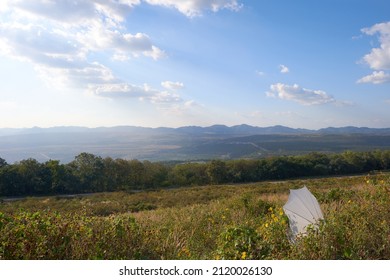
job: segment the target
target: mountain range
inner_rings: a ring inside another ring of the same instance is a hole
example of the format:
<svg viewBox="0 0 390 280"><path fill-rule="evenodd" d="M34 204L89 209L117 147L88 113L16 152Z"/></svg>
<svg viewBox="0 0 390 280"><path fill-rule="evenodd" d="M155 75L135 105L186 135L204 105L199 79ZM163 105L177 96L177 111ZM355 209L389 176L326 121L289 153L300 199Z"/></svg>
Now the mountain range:
<svg viewBox="0 0 390 280"><path fill-rule="evenodd" d="M265 127L252 126L245 124L232 126L220 125L214 125L206 127L196 126L186 126L175 128L161 127L155 128L135 126L125 126L103 127L91 128L79 126L61 126L46 128L37 127L27 128L0 128L0 136L27 134L50 133L99 133L110 132L115 133L160 134L166 133L197 134L218 134L225 135L272 134L340 134L350 133L367 134L390 134L390 128L375 128L350 126L342 127L331 127L314 130L299 128L292 128L280 125Z"/></svg>
<svg viewBox="0 0 390 280"><path fill-rule="evenodd" d="M31 128L0 128L0 157L11 163L29 158L34 158L40 161L55 159L65 163L73 160L76 155L82 152L87 152L106 157L159 161L169 161L206 160L214 158L230 159L235 158L252 158L279 155L301 154L315 151L326 152L338 152L346 150L357 150L390 149L390 128L346 127L330 127L317 130L313 130L280 126L260 127L243 124L234 126L216 125L206 127L194 126L187 126L176 128L161 127L157 128L130 126L101 127L93 128L70 126L46 128L35 127Z"/></svg>

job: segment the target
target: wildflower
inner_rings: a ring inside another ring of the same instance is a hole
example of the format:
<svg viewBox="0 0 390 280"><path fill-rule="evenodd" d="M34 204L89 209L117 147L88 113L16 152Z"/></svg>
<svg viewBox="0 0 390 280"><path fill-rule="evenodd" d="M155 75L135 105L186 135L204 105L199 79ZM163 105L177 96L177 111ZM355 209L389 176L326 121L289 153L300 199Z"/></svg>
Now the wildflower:
<svg viewBox="0 0 390 280"><path fill-rule="evenodd" d="M188 258L191 254L188 248L182 248L181 252L179 252L179 256L183 254L180 253L184 253Z"/></svg>
<svg viewBox="0 0 390 280"><path fill-rule="evenodd" d="M266 223L265 225L266 229L268 227L268 223Z"/></svg>
<svg viewBox="0 0 390 280"><path fill-rule="evenodd" d="M244 250L244 252L242 252L241 257L242 260L245 260L247 256L247 254Z"/></svg>
<svg viewBox="0 0 390 280"><path fill-rule="evenodd" d="M271 207L267 210L270 212L272 212L273 208Z"/></svg>

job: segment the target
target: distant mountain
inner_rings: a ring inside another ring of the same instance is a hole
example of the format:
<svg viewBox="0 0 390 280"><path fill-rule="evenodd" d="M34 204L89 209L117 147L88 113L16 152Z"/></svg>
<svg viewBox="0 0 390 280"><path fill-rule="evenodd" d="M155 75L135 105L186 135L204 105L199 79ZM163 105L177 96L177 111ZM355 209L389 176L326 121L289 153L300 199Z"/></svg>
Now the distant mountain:
<svg viewBox="0 0 390 280"><path fill-rule="evenodd" d="M346 127L341 127L339 128L331 127L320 129L317 132L324 134L390 134L390 128L376 128L360 127L348 126Z"/></svg>
<svg viewBox="0 0 390 280"><path fill-rule="evenodd" d="M263 127L259 127L243 124L229 127L224 125L215 125L207 127L193 126L181 127L176 129L177 131L185 133L194 134L210 134L233 135L240 135L263 134L288 134L311 133L315 132L310 130L304 129L296 129L278 125L279 126Z"/></svg>
<svg viewBox="0 0 390 280"><path fill-rule="evenodd" d="M313 151L332 152L338 152L349 149L354 150L390 149L390 128L345 127L337 128L332 127L316 130L298 129L282 126L260 127L243 124L234 126L216 125L206 127L190 126L175 128L162 127L154 128L131 126L102 127L94 128L71 126L44 128L37 127L29 128L6 128L0 129L0 157L11 163L29 158L34 158L40 161L55 159L68 162L81 152L88 152L105 157L146 160L205 160L213 158L248 158L278 155L300 154Z"/></svg>
<svg viewBox="0 0 390 280"><path fill-rule="evenodd" d="M314 130L298 128L292 128L279 125L267 127L262 127L252 126L245 124L232 126L220 125L214 125L206 127L196 126L185 126L177 128L162 127L154 128L134 126L126 126L104 127L91 128L75 126L63 126L47 128L34 127L30 128L0 128L0 136L29 134L56 133L118 133L151 134L190 134L227 135L257 135L280 134L312 134L316 133L323 134L390 134L390 128L374 128L349 126L336 128L337 127L331 127Z"/></svg>

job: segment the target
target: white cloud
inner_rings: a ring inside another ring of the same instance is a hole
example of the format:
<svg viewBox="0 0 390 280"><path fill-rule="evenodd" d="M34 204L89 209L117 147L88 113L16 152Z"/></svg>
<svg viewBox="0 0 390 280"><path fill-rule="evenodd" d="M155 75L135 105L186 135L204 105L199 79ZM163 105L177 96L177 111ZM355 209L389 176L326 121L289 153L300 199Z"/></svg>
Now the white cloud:
<svg viewBox="0 0 390 280"><path fill-rule="evenodd" d="M374 71L372 74L365 76L358 80L357 83L371 83L375 84L388 83L390 82L390 74L386 73L383 71Z"/></svg>
<svg viewBox="0 0 390 280"><path fill-rule="evenodd" d="M164 51L152 45L151 50L147 50L143 51L143 54L146 56L153 58L155 60L157 60L166 57L166 55Z"/></svg>
<svg viewBox="0 0 390 280"><path fill-rule="evenodd" d="M134 5L140 4L139 0L111 0L107 1L99 0L92 1L82 0L71 0L56 1L38 0L20 1L4 1L0 11L0 54L32 63L40 76L52 86L62 87L71 86L77 86L84 89L92 87L96 84L117 82L111 70L100 63L90 60L89 57L97 57L101 55L110 55L116 60L125 60L131 57L145 56L157 59L164 57L165 53L153 44L149 36L143 33L131 34L127 32L124 24L125 18Z"/></svg>
<svg viewBox="0 0 390 280"><path fill-rule="evenodd" d="M125 16L129 13L134 6L140 4L140 0L121 0L117 1L113 0L63 0L59 1L37 0L31 0L27 1L19 0L5 0L8 4L8 9L15 9L21 17L27 17L30 19L35 20L39 19L52 20L63 24L77 26L90 24L91 22L98 21L102 18L105 18L107 24L116 25L120 22L124 21Z"/></svg>
<svg viewBox="0 0 390 280"><path fill-rule="evenodd" d="M184 86L184 84L180 82L165 81L160 84L165 88L169 90L178 90L183 88Z"/></svg>
<svg viewBox="0 0 390 280"><path fill-rule="evenodd" d="M199 116L203 116L207 115L208 112L204 106L204 105L200 104L193 100L187 100L189 101L182 102L170 103L169 106L160 106L164 104L160 104L159 109L166 115L170 115L176 117L180 117L181 120L188 119L193 119L193 121L199 121Z"/></svg>
<svg viewBox="0 0 390 280"><path fill-rule="evenodd" d="M280 73L289 73L289 68L286 66L281 64L280 66L279 64Z"/></svg>
<svg viewBox="0 0 390 280"><path fill-rule="evenodd" d="M260 77L265 75L265 72L256 70L255 74L256 73L259 77L260 75Z"/></svg>
<svg viewBox="0 0 390 280"><path fill-rule="evenodd" d="M116 62L138 57L147 57L157 60L166 56L165 52L153 44L153 40L145 33L129 33L126 28L126 18L135 6L143 2L148 4L172 7L189 17L201 15L203 11L208 10L216 12L222 9L238 10L241 6L237 0L188 0L184 1L164 0L65 0L58 1L43 0L2 0L0 6L0 54L9 57L31 63L39 76L45 82L52 87L63 88L76 88L86 90L94 95L109 98L135 98L168 108L170 103L181 108L189 108L193 103L184 101L180 96L172 91L185 87L182 83L166 81L161 84L166 90L154 89L147 85L135 85L118 78L110 67L99 61L99 57L110 57Z"/></svg>
<svg viewBox="0 0 390 280"><path fill-rule="evenodd" d="M270 86L271 91L265 94L269 97L277 98L285 100L291 100L299 103L303 105L317 105L336 102L334 98L323 91L319 90L312 90L303 88L296 84L292 85L286 85L281 83L277 83Z"/></svg>
<svg viewBox="0 0 390 280"><path fill-rule="evenodd" d="M103 83L105 84L90 86L89 92L96 96L108 98L113 99L123 98L127 99L131 98L135 98L141 101L146 101L155 104L159 105L159 107L172 108L178 106L186 106L186 102L178 94L162 90L155 89L147 84L145 84L142 86L133 85L128 83Z"/></svg>
<svg viewBox="0 0 390 280"><path fill-rule="evenodd" d="M189 17L201 16L203 10L210 10L216 12L222 9L239 10L242 5L236 0L184 0L186 1L180 0L143 0L152 5L157 5L175 8L185 15Z"/></svg>
<svg viewBox="0 0 390 280"><path fill-rule="evenodd" d="M390 70L390 22L386 22L377 24L369 28L365 28L361 30L364 34L369 35L374 35L379 33L379 37L380 47L378 48L373 48L370 53L365 55L363 59L372 69L377 70Z"/></svg>
<svg viewBox="0 0 390 280"><path fill-rule="evenodd" d="M183 103L181 97L177 94L172 93L164 91L160 92L156 92L156 93L152 95L147 97L147 99L156 104L168 104Z"/></svg>
<svg viewBox="0 0 390 280"><path fill-rule="evenodd" d="M143 99L156 93L155 91L151 90L149 86L146 84L142 86L139 86L126 83L103 83L105 84L90 86L89 91L95 95L103 97L112 98L110 99L117 98L136 98Z"/></svg>

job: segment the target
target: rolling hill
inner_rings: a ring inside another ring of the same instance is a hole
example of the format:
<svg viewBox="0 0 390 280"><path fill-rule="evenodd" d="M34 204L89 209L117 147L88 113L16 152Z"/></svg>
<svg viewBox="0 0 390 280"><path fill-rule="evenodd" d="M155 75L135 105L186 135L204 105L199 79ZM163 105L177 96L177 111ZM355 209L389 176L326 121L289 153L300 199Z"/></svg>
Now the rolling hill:
<svg viewBox="0 0 390 280"><path fill-rule="evenodd" d="M301 154L315 151L326 152L340 152L346 150L360 151L378 149L390 149L390 128L361 128L357 127L327 128L318 130L298 129L283 126L257 127L243 124L235 126L214 125L209 127L191 126L175 128L160 127L154 128L127 126L88 128L84 127L20 128L6 128L0 129L0 157L11 163L17 161L28 158L34 158L40 161L45 161L49 159L57 159L64 163L71 161L78 153L87 152L106 157L147 160L155 161L188 160L206 160L214 158L228 159L237 158L252 158L276 155L284 155Z"/></svg>

